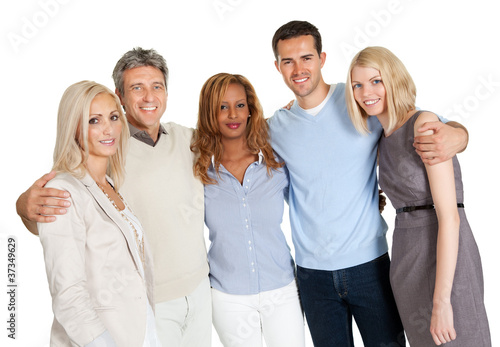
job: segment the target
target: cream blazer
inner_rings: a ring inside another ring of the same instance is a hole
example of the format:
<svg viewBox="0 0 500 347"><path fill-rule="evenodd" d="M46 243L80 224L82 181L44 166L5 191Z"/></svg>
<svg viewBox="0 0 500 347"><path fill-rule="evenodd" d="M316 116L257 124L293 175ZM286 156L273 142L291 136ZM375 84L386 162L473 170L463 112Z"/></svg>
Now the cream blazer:
<svg viewBox="0 0 500 347"><path fill-rule="evenodd" d="M38 223L38 230L43 249L54 317L51 333L51 346L83 346L91 342L107 329L119 347L137 347L143 345L146 327L146 299L154 309L153 290L153 264L149 245L145 239L145 255L144 278L139 270L141 261L135 249L135 239L129 229L129 224L120 214L88 174L81 180L67 173L60 173L46 185L68 191L71 195L70 200L72 204L65 215L58 216L54 223Z"/></svg>

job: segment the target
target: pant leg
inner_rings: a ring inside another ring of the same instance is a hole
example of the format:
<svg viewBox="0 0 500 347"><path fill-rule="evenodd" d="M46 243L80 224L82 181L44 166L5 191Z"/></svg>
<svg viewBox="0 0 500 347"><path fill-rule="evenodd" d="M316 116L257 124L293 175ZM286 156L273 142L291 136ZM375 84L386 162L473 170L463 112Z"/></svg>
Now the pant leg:
<svg viewBox="0 0 500 347"><path fill-rule="evenodd" d="M346 299L359 329L365 346L368 347L394 347L405 346L405 338L402 324L399 315L390 284L389 275L390 261L387 253L367 263L343 270L345 273L344 277L347 294Z"/></svg>
<svg viewBox="0 0 500 347"><path fill-rule="evenodd" d="M349 307L343 298L347 293L340 288L335 288L339 284L335 277L333 271L328 271L309 269L297 266L297 278L302 305L305 313L307 322L313 342L315 347L329 347L333 346L346 347L354 346L352 330L352 315Z"/></svg>
<svg viewBox="0 0 500 347"><path fill-rule="evenodd" d="M305 342L304 321L296 282L295 280L286 286L278 289L260 293L260 313L262 324L262 331L267 347L305 347Z"/></svg>
<svg viewBox="0 0 500 347"><path fill-rule="evenodd" d="M212 314L211 291L208 275L198 286L193 292L186 297L187 307L188 310L183 329L182 340L181 347L211 347L212 329Z"/></svg>
<svg viewBox="0 0 500 347"><path fill-rule="evenodd" d="M207 347L211 346L211 333L212 329L211 316L211 296L208 276L198 286L192 293L187 296L172 300L155 304L156 327L158 336L163 346L174 347Z"/></svg>
<svg viewBox="0 0 500 347"><path fill-rule="evenodd" d="M156 328L157 334L163 346L180 347L182 339L182 329L187 312L187 306L185 296L177 299L162 302L155 305Z"/></svg>
<svg viewBox="0 0 500 347"><path fill-rule="evenodd" d="M225 347L262 347L262 333L260 315L258 309L259 298L258 295L235 295L227 294L212 288L212 315L213 324L219 336L220 340Z"/></svg>

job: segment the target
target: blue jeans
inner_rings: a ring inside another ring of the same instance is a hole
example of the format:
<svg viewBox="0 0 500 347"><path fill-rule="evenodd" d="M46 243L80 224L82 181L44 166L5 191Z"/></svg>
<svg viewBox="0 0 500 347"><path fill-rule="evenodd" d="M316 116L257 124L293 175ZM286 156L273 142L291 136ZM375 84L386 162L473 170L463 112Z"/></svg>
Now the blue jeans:
<svg viewBox="0 0 500 347"><path fill-rule="evenodd" d="M309 269L297 266L297 277L300 296L310 331L315 347L347 347L354 346L352 330L352 318L353 316L361 334L365 347L394 347L405 346L405 340L403 328L394 299L389 279L389 273L390 261L387 253L369 262L345 269L333 271L328 271Z"/></svg>

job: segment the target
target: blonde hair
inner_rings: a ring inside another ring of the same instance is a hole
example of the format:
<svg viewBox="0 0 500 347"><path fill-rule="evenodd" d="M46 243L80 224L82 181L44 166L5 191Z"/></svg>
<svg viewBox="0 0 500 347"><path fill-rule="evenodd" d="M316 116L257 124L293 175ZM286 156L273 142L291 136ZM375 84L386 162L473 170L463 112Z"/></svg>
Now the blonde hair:
<svg viewBox="0 0 500 347"><path fill-rule="evenodd" d="M53 169L59 172L68 172L78 178L82 178L86 172L86 164L89 156L88 139L88 131L90 108L92 102L97 95L103 93L111 96L115 101L122 125L120 139L116 153L110 157L108 163L107 174L113 179L115 188L118 190L124 180L125 168L125 155L129 134L126 118L121 108L119 99L111 90L104 86L92 81L81 81L70 86L66 89L62 97L59 105L57 123L57 134L53 157L54 162Z"/></svg>
<svg viewBox="0 0 500 347"><path fill-rule="evenodd" d="M221 140L221 135L218 123L218 118L220 111L223 98L230 84L238 84L244 87L251 116L247 122L247 129L246 138L248 146L252 154L258 154L260 149L263 154L267 168L268 174L270 174L272 169L276 169L284 165L276 161L269 140L268 129L268 125L263 115L263 111L254 89L250 82L245 77L236 74L220 73L209 78L204 84L200 93L198 121L193 144L191 146L191 150L199 156L194 165L194 174L199 177L204 184L214 184L217 182L208 176L207 171L210 166L212 156L214 157L215 169L218 175L223 151L223 146Z"/></svg>
<svg viewBox="0 0 500 347"><path fill-rule="evenodd" d="M347 81L345 87L345 95L348 112L353 124L358 131L365 134L369 132L367 124L367 120L369 116L356 101L354 97L351 75L355 66L374 68L379 71L386 91L386 102L388 113L388 127L387 131L391 131L397 124L405 120L409 110L415 109L416 91L415 85L409 73L401 61L390 51L383 47L367 47L361 51L353 58L348 71Z"/></svg>

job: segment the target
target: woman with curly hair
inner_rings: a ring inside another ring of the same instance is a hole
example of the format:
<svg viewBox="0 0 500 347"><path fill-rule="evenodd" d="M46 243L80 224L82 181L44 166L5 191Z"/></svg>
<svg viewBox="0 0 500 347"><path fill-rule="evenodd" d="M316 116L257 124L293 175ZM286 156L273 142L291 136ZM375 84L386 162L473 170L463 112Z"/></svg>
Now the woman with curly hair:
<svg viewBox="0 0 500 347"><path fill-rule="evenodd" d="M213 76L206 81L200 93L198 124L192 150L199 155L193 170L205 185L205 222L208 228L211 242L208 254L212 292L213 323L224 346L262 346L263 337L267 346L304 346L304 323L294 273L294 263L280 225L282 221L285 198L288 192L288 177L284 163L277 158L270 145L267 126L260 103L250 82L244 76L221 73Z"/></svg>

